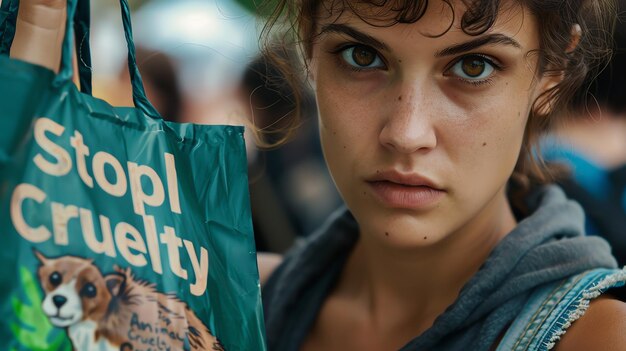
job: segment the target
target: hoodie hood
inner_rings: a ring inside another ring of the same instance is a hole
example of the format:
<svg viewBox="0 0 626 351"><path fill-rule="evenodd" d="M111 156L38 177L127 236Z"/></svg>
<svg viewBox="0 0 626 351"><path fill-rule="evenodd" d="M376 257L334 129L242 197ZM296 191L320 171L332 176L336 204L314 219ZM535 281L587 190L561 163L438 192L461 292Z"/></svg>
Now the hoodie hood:
<svg viewBox="0 0 626 351"><path fill-rule="evenodd" d="M559 187L547 186L533 192L526 200L532 214L519 222L515 229L502 239L479 270L464 286L455 302L436 319L432 327L406 344L401 350L489 350L501 333L518 315L531 292L538 287L595 268L615 268L617 264L611 253L609 245L601 238L584 236L584 214L579 205L567 199ZM270 350L297 350L312 326L324 300L334 285L352 248L358 239L358 225L347 209L340 209L323 228L296 247L286 256L285 261L268 281L263 290L263 295L268 345Z"/></svg>

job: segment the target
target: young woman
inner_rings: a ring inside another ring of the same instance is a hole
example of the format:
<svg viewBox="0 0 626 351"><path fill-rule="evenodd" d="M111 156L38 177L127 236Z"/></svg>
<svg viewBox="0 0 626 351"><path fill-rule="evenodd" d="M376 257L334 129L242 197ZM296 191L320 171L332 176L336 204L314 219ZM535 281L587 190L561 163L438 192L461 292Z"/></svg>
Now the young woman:
<svg viewBox="0 0 626 351"><path fill-rule="evenodd" d="M616 269L608 247L602 240L584 236L583 216L579 206L567 200L559 188L547 185L545 172L533 160L535 139L544 126L562 112L598 56L602 56L612 5L609 1L539 0L475 1L394 1L304 0L292 6L285 0L276 12L294 14L309 79L315 91L319 109L320 135L328 167L346 204L320 231L289 253L264 286L263 294L269 350L549 350L626 350L626 306L617 299L600 293L624 283L625 275Z"/></svg>
<svg viewBox="0 0 626 351"><path fill-rule="evenodd" d="M578 205L566 199L558 187L544 185L546 177L533 160L533 143L545 124L562 112L596 57L604 55L603 38L611 9L609 0L388 0L366 1L334 0L283 0L275 12L295 14L308 75L316 94L320 120L320 134L328 166L346 205L320 231L292 250L276 268L276 260L259 260L262 276L274 270L263 290L269 350L612 350L626 349L626 306L617 298L626 275L618 269L604 240L584 236L583 213ZM28 59L32 53L14 53ZM54 69L55 58L46 61ZM44 30L29 35L45 36Z"/></svg>

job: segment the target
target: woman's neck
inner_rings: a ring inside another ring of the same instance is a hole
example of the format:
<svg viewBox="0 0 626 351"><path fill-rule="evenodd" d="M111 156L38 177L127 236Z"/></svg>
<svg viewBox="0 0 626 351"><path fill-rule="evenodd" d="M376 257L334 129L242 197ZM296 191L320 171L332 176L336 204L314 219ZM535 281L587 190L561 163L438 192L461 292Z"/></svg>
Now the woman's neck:
<svg viewBox="0 0 626 351"><path fill-rule="evenodd" d="M359 302L369 316L364 316L369 321L386 329L410 325L420 330L414 332L420 333L431 326L435 318L454 302L461 289L478 270L493 249L503 237L515 227L516 222L503 190L490 204L460 230L438 243L427 247L404 249L393 248L380 243L364 229L340 279L336 292Z"/></svg>

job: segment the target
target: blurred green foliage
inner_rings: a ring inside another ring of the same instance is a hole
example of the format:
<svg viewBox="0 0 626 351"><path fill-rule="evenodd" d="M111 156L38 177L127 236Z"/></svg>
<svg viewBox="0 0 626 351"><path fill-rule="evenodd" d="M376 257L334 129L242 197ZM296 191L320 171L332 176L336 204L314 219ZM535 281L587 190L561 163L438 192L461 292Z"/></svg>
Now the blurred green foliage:
<svg viewBox="0 0 626 351"><path fill-rule="evenodd" d="M259 14L259 9L261 9L265 15L268 11L272 9L272 5L276 3L276 0L236 0L237 4L238 3L250 11L254 13Z"/></svg>
<svg viewBox="0 0 626 351"><path fill-rule="evenodd" d="M10 324L14 337L23 348L34 351L52 350L61 351L71 351L71 345L65 333L62 329L56 328L49 322L48 318L44 313L41 306L43 297L37 281L33 274L26 267L20 267L20 282L25 294L24 299L13 297L11 302L17 321Z"/></svg>
<svg viewBox="0 0 626 351"><path fill-rule="evenodd" d="M254 13L256 13L261 0L237 0L235 1L244 7L248 10Z"/></svg>

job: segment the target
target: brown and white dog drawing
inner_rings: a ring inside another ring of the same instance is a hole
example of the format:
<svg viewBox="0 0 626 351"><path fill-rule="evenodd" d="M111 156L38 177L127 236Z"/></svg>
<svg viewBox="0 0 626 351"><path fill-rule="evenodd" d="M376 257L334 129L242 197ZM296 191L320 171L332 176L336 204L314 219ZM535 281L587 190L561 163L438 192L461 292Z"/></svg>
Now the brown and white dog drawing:
<svg viewBox="0 0 626 351"><path fill-rule="evenodd" d="M44 312L54 326L66 329L74 350L122 351L129 350L224 350L218 340L187 306L175 296L161 293L155 290L154 285L134 279L130 269L115 268L115 272L103 276L98 268L90 260L74 256L64 256L56 258L49 258L34 250L35 255L41 263L37 273L45 294L42 306Z"/></svg>

